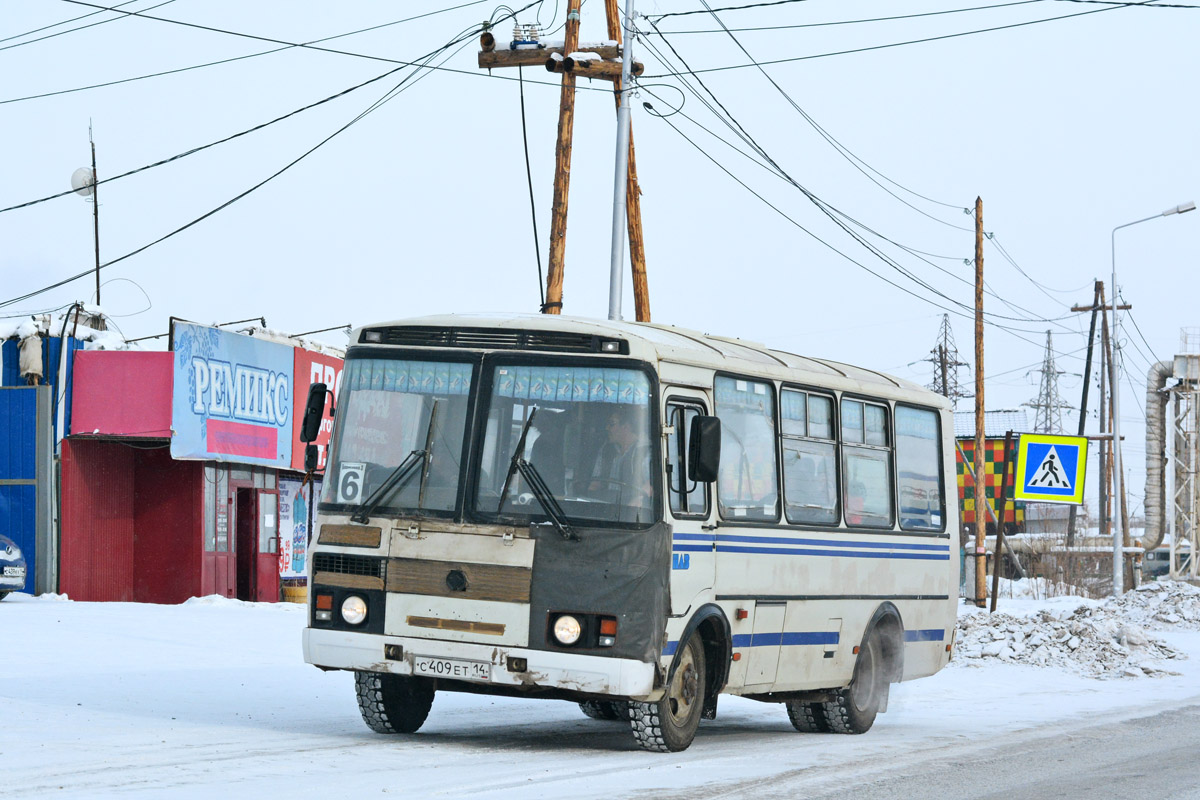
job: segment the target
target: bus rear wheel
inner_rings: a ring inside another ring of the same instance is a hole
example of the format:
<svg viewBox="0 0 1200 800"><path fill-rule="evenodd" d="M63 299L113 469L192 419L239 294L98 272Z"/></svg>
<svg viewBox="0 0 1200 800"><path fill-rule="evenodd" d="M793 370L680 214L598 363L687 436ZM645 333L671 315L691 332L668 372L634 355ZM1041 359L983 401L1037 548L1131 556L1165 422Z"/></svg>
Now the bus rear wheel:
<svg viewBox="0 0 1200 800"><path fill-rule="evenodd" d="M373 672L357 671L355 675L356 696L360 712L365 723L371 730L381 734L414 733L420 728L428 716L435 694L434 686L429 679Z"/></svg>
<svg viewBox="0 0 1200 800"><path fill-rule="evenodd" d="M655 702L629 701L629 717L633 734L637 742L643 749L656 752L678 752L686 749L693 742L704 708L706 679L703 647L699 637L693 635L687 642L680 654L674 673L662 698Z"/></svg>
<svg viewBox="0 0 1200 800"><path fill-rule="evenodd" d="M878 713L885 708L888 690L887 669L884 657L882 637L877 627L872 629L861 645L850 686L836 692L835 699L822 703L825 719L832 732L846 734L863 734L872 727Z"/></svg>
<svg viewBox="0 0 1200 800"><path fill-rule="evenodd" d="M826 719L823 703L817 702L806 702L792 700L785 703L788 716L791 723L796 730L803 733L830 733L830 726Z"/></svg>
<svg viewBox="0 0 1200 800"><path fill-rule="evenodd" d="M628 718L628 703L623 701L586 700L578 704L583 713L590 718L598 720L612 721L617 720L623 720Z"/></svg>

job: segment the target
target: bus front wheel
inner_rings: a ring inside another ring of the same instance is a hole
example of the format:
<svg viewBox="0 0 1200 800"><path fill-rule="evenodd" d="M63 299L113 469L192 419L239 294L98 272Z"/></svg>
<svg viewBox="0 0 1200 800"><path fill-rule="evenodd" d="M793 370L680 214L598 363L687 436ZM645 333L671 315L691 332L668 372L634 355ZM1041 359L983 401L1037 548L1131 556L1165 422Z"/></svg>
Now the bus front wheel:
<svg viewBox="0 0 1200 800"><path fill-rule="evenodd" d="M823 703L825 721L832 733L861 734L867 732L872 726L878 713L886 708L886 700L889 687L884 652L882 635L877 627L873 627L861 645L850 686L837 691L835 699Z"/></svg>
<svg viewBox="0 0 1200 800"><path fill-rule="evenodd" d="M358 706L365 724L376 733L389 734L416 732L426 720L434 698L435 688L429 679L373 672L355 671L355 684Z"/></svg>
<svg viewBox="0 0 1200 800"><path fill-rule="evenodd" d="M613 721L626 719L628 715L627 702L621 701L585 700L578 704L583 713L590 718L598 720Z"/></svg>
<svg viewBox="0 0 1200 800"><path fill-rule="evenodd" d="M687 642L680 654L674 673L662 698L654 703L629 701L629 716L635 741L644 749L657 752L676 752L684 750L691 744L697 731L704 707L706 679L703 647L700 638L694 635Z"/></svg>

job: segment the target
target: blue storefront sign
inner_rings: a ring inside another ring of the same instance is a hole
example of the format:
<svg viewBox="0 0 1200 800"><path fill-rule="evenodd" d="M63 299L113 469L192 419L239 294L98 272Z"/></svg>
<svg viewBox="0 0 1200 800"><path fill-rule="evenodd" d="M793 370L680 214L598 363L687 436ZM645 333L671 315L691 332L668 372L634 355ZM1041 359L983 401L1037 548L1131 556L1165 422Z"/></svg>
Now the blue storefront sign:
<svg viewBox="0 0 1200 800"><path fill-rule="evenodd" d="M291 463L294 349L288 346L214 328L176 321L173 326L174 374L171 453L173 458L222 461L288 468Z"/></svg>

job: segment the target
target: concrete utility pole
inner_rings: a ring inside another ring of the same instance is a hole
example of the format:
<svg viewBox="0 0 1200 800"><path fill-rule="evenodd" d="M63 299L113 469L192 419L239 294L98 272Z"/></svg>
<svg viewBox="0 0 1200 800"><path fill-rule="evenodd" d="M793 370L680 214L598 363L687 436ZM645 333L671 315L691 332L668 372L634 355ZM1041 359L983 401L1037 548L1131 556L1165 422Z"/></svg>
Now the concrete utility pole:
<svg viewBox="0 0 1200 800"><path fill-rule="evenodd" d="M974 451L975 475L975 565L975 604L981 608L986 605L986 501L984 441L985 435L983 309L984 284L983 279L983 244L982 199L977 197L975 208L975 415L976 426ZM1003 524L999 519L997 525Z"/></svg>
<svg viewBox="0 0 1200 800"><path fill-rule="evenodd" d="M647 322L651 320L640 207L640 190L637 179L635 151L629 112L629 99L624 89L630 80L628 71L633 69L632 42L625 42L622 54L622 77L614 83L618 113L618 164L615 182L619 185L624 182L624 198L614 200L614 221L613 268L612 277L616 277L616 287L619 292L621 267L619 260L623 251L619 238L619 221L615 218L623 211L628 232L636 321ZM623 44L622 26L616 0L605 0L606 20L609 39ZM622 129L627 139L627 158L625 168L620 167L620 160ZM625 18L631 30L634 12L634 0L628 0ZM612 299L610 295L610 318L619 318L619 296L617 300L617 316L612 316Z"/></svg>

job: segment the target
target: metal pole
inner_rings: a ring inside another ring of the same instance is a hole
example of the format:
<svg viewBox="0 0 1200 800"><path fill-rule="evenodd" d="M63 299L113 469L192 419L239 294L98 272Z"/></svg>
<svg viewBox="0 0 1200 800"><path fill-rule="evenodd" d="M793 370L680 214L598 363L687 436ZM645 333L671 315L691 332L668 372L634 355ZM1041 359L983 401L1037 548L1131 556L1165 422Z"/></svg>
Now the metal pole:
<svg viewBox="0 0 1200 800"><path fill-rule="evenodd" d="M96 167L96 154L94 142L89 124L89 138L91 146L92 164L92 195L94 211L95 274L96 290L96 305L99 306L101 302L100 295L100 253L98 211L99 207L98 196L98 179Z"/></svg>
<svg viewBox="0 0 1200 800"><path fill-rule="evenodd" d="M1100 281L1094 281L1094 298L1091 311L1091 317L1081 401L1077 435L1084 436L1086 432L1088 394L1090 381L1098 308L1101 304L1100 295ZM1070 505L1067 538L1067 549L1074 547L1074 540L1078 507Z"/></svg>
<svg viewBox="0 0 1200 800"><path fill-rule="evenodd" d="M621 96L617 116L617 133L613 215L611 242L610 288L608 320L621 320L623 257L626 226L626 213L630 126L630 112L629 101L634 33L633 28L634 0L627 0L623 23L624 33L623 38Z"/></svg>

